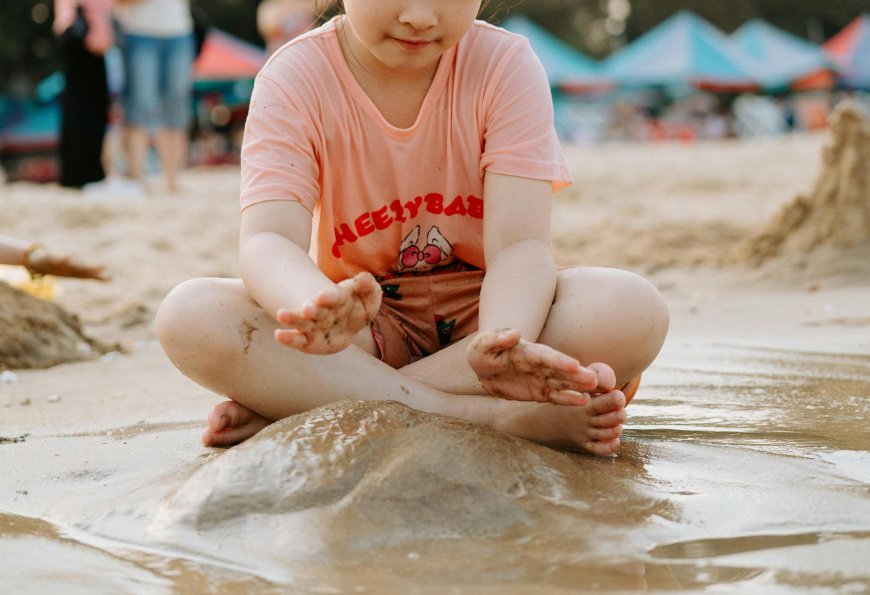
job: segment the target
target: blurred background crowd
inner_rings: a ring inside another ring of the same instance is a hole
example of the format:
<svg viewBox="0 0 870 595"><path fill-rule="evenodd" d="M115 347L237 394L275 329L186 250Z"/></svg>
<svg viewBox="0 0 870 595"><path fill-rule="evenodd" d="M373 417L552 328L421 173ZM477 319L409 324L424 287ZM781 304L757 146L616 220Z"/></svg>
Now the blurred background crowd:
<svg viewBox="0 0 870 595"><path fill-rule="evenodd" d="M0 163L5 181L54 182L99 193L113 182L112 192L147 193L140 181L159 171L162 180L158 191L173 192L177 170L185 166L237 163L246 114L255 75L275 47L337 13L331 0L17 0L0 4ZM832 107L846 94L870 110L870 14L866 0L736 0L725 3L679 0L508 0L491 2L483 18L528 37L548 72L553 92L557 128L565 143L644 142L702 142L709 139L742 138L825 128ZM178 84L161 86L183 110L160 109L159 118L143 115L145 68L141 61L152 41L177 59L174 67L158 62L174 75L152 75Z"/></svg>

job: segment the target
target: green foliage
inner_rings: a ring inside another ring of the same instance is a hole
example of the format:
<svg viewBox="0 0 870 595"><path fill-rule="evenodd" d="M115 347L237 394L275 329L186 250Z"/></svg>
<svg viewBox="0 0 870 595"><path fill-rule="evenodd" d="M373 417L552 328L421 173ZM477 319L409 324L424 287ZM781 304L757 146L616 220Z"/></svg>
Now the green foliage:
<svg viewBox="0 0 870 595"><path fill-rule="evenodd" d="M51 0L6 0L0 3L0 92L11 91L27 93L35 82L56 69L58 61L56 46L51 31Z"/></svg>

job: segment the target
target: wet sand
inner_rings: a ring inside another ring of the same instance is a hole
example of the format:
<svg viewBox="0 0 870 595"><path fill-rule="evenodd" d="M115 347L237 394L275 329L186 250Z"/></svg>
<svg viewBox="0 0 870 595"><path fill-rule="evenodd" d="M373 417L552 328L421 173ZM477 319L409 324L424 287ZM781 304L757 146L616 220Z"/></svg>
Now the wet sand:
<svg viewBox="0 0 870 595"><path fill-rule="evenodd" d="M571 150L577 185L559 197L553 216L558 260L618 265L645 273L662 289L672 309L672 333L631 407L623 447L612 460L560 452L436 419L406 429L407 453L385 438L366 438L381 471L327 484L311 476L312 491L295 492L274 477L299 477L316 452L299 440L283 446L265 435L234 450L205 449L198 442L204 418L217 399L177 373L155 343L150 321L161 296L180 279L207 274L234 275L236 170L188 171L184 198L96 203L51 187L4 187L4 229L84 254L101 254L116 278L110 285L63 282L55 301L81 316L87 333L124 346L126 353L46 369L16 371L16 381L0 385L0 550L2 591L39 593L63 588L65 592L272 592L284 586L308 592L575 592L579 590L706 590L754 592L864 592L870 582L870 348L870 253L862 246L829 256L784 258L757 268L714 265L717 253L749 236L797 193L810 189L818 169L822 135L786 139L698 146L614 146ZM329 430L328 411L282 422L280 435L302 426ZM532 478L504 465L504 451L539 461ZM371 408L371 435L383 435L400 413ZM492 470L494 480L470 481L466 466ZM430 461L422 429L446 453ZM211 233L193 232L203 220ZM499 514L476 505L488 501ZM205 503L202 490L217 493Z"/></svg>

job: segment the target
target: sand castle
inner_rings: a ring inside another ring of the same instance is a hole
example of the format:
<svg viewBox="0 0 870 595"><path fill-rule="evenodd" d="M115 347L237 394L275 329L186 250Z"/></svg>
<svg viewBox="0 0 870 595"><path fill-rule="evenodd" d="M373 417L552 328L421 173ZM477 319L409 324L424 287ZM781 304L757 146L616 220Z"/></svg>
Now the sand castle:
<svg viewBox="0 0 870 595"><path fill-rule="evenodd" d="M0 281L0 370L32 368L45 368L60 364L97 357L112 350L112 348L86 335L77 316L68 312L56 304L35 297Z"/></svg>
<svg viewBox="0 0 870 595"><path fill-rule="evenodd" d="M852 103L847 101L840 104L830 118L831 141L823 150L821 170L809 195L800 194L782 208L763 230L738 246L733 255L736 261L757 265L776 256L808 254L823 246L837 249L852 248L870 242L870 130L870 118Z"/></svg>

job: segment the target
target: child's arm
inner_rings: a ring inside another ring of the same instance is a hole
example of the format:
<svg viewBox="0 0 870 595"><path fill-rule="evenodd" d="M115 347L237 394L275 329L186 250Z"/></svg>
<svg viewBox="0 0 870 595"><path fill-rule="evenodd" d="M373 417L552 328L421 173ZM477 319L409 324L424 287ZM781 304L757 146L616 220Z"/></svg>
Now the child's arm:
<svg viewBox="0 0 870 595"><path fill-rule="evenodd" d="M480 300L479 327L480 332L504 328L517 329L527 341L535 342L543 327L553 301L556 285L556 269L550 245L550 220L551 186L550 182L515 177L486 172L484 193L486 200L484 226L484 246L486 269Z"/></svg>
<svg viewBox="0 0 870 595"><path fill-rule="evenodd" d="M381 288L369 274L364 273L336 285L320 271L308 254L313 216L300 203L285 201L256 203L242 212L240 240L240 265L242 278L247 290L260 306L290 328L277 330L275 338L282 343L309 353L335 353L347 347L359 331L370 323L380 304Z"/></svg>
<svg viewBox="0 0 870 595"><path fill-rule="evenodd" d="M43 275L51 275L75 278L105 280L110 279L105 275L103 266L86 264L78 261L67 255L52 253L38 243L32 243L5 236L0 236L0 264L24 266L32 276Z"/></svg>
<svg viewBox="0 0 870 595"><path fill-rule="evenodd" d="M520 400L542 400L564 405L583 405L591 392L606 392L614 388L615 378L609 366L596 363L585 369L576 359L537 342L554 300L557 281L557 273L550 246L550 183L487 172L485 180L484 246L487 269L482 288L479 310L479 333L467 349L468 363L487 392L495 396Z"/></svg>

